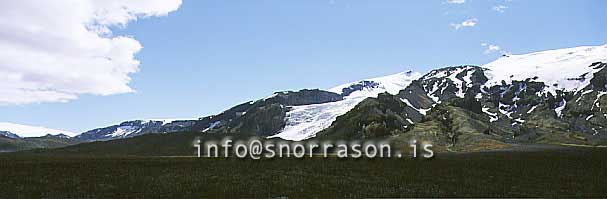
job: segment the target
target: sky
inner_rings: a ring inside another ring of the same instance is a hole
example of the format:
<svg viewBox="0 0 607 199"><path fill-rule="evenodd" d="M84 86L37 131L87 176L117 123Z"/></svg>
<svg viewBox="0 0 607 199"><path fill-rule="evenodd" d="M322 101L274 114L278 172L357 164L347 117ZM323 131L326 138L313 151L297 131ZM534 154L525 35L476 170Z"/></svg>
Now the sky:
<svg viewBox="0 0 607 199"><path fill-rule="evenodd" d="M0 2L0 77L4 82L0 87L0 122L39 126L76 132L80 132L135 119L170 118L195 118L216 114L237 104L265 97L276 91L316 88L327 89L344 83L411 70L424 73L439 67L468 64L483 65L507 53L518 54L569 47L607 44L607 1L503 0L438 0L434 1L366 0L312 0L308 1L260 0L177 0L122 1L65 0L47 1L25 0Z"/></svg>

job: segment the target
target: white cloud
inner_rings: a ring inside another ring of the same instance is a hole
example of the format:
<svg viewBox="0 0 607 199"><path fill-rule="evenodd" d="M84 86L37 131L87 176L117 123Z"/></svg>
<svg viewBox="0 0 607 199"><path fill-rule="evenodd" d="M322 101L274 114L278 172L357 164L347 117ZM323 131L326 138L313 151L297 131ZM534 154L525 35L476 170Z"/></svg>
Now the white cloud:
<svg viewBox="0 0 607 199"><path fill-rule="evenodd" d="M471 19L466 20L460 23L454 23L450 24L451 26L457 30L458 30L464 27L474 27L478 22L479 21L475 18L471 18Z"/></svg>
<svg viewBox="0 0 607 199"><path fill-rule="evenodd" d="M487 48L485 49L484 54L488 54L492 53L496 51L499 51L501 49L500 46L491 44L483 43L481 43L481 47L482 46Z"/></svg>
<svg viewBox="0 0 607 199"><path fill-rule="evenodd" d="M508 7L503 5L499 5L495 6L491 9L497 12L504 13L505 11Z"/></svg>
<svg viewBox="0 0 607 199"><path fill-rule="evenodd" d="M131 21L146 17L163 16L178 9L181 4L180 0L46 0L21 0L17 1L0 1L0 80L0 104L22 104L46 102L64 102L75 99L81 94L106 95L134 92L129 85L130 79L129 75L138 71L139 61L133 57L142 47L138 41L131 37L113 35L109 28L115 26L124 27Z"/></svg>
<svg viewBox="0 0 607 199"><path fill-rule="evenodd" d="M465 3L465 0L447 0L447 3L452 4L461 4Z"/></svg>

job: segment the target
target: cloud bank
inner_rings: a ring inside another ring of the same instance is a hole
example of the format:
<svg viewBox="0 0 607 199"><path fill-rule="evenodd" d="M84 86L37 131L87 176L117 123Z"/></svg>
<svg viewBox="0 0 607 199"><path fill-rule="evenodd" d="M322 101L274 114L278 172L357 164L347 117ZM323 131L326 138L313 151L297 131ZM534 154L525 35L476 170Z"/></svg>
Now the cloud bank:
<svg viewBox="0 0 607 199"><path fill-rule="evenodd" d="M178 9L182 0L44 0L20 0L18 1L0 1L0 80L0 105L21 104L48 102L64 102L75 99L81 94L106 95L134 92L129 85L130 79L129 75L138 71L139 61L133 57L142 47L138 41L130 37L112 35L110 27L124 27L131 21L147 17L163 16Z"/></svg>

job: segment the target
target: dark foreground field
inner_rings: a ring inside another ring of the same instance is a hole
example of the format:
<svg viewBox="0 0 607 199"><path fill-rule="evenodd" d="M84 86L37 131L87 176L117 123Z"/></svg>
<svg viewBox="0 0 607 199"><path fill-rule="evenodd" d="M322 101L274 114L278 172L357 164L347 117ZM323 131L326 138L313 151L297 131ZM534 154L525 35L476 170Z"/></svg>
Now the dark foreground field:
<svg viewBox="0 0 607 199"><path fill-rule="evenodd" d="M0 198L180 198L184 197L237 198L245 197L264 198L283 197L296 198L333 198L390 197L555 197L607 197L607 149L576 148L576 149L519 152L515 151L503 152L456 154L438 154L436 158L429 160L393 159L354 160L324 159L320 158L306 159L243 160L233 159L159 158L133 157L112 158L108 157L99 158L19 157L12 155L0 155Z"/></svg>

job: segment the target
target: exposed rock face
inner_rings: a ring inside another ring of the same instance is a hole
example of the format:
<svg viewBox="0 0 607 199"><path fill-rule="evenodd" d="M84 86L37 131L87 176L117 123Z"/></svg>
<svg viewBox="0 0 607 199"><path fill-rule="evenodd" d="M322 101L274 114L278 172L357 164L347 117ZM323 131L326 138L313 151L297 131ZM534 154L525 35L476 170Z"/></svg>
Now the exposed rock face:
<svg viewBox="0 0 607 199"><path fill-rule="evenodd" d="M298 91L294 92L295 91L276 92L273 96L265 100L271 103L275 103L280 104L286 106L293 106L304 105L325 103L338 101L344 99L341 95L328 91L324 91L317 89L311 90L306 89Z"/></svg>
<svg viewBox="0 0 607 199"><path fill-rule="evenodd" d="M601 70L594 74L592 79L590 80L591 84L586 87L581 91L567 95L567 99L562 110L562 119L566 121L570 126L572 131L581 132L585 135L584 137L588 142L595 143L606 143L607 137L607 63L596 63L591 66Z"/></svg>

